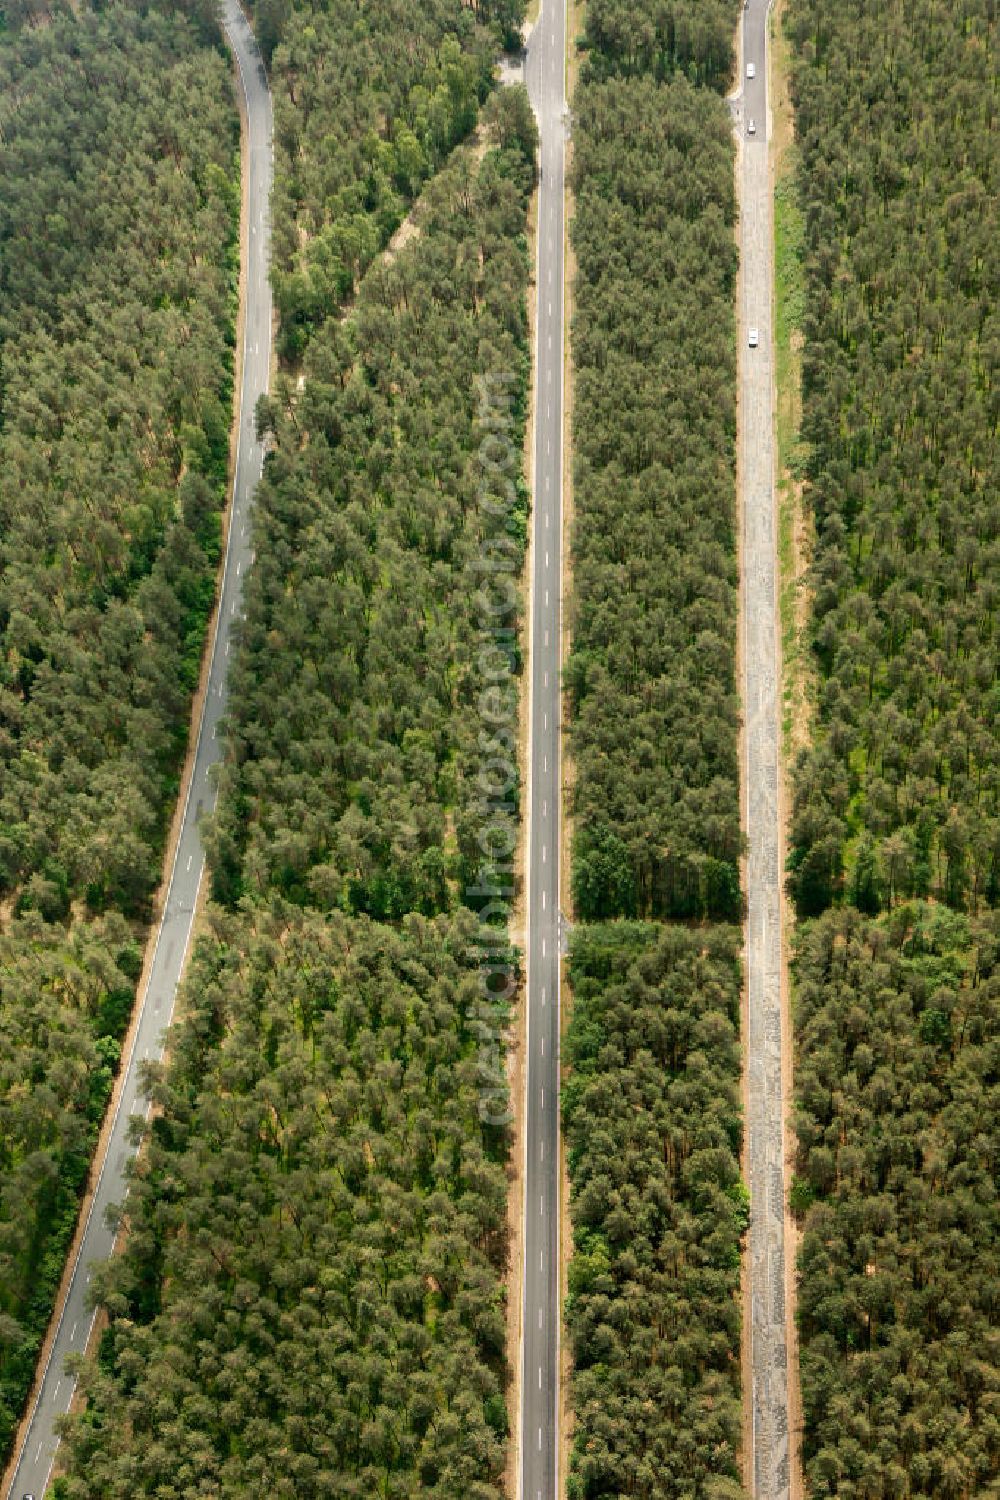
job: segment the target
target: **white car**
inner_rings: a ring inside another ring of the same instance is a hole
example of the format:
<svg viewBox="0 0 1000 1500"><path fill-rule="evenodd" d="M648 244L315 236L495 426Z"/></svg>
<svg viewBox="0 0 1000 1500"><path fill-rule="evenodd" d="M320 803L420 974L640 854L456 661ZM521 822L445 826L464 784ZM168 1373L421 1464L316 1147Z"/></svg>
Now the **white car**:
<svg viewBox="0 0 1000 1500"><path fill-rule="evenodd" d="M756 74L755 64L752 62L748 62L746 66L746 75L747 79L754 79Z"/></svg>
<svg viewBox="0 0 1000 1500"><path fill-rule="evenodd" d="M757 348L759 345L759 330L756 326L749 329L748 342L750 348Z"/></svg>
<svg viewBox="0 0 1000 1500"><path fill-rule="evenodd" d="M754 119L751 117L748 124L748 135L753 136L756 134L756 127Z"/></svg>

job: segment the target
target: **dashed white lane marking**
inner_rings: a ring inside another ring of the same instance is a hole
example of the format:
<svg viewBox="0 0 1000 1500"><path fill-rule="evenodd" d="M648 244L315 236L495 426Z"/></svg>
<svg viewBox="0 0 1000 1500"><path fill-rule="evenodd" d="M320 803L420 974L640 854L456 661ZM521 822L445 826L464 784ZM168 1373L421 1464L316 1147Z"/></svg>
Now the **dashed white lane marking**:
<svg viewBox="0 0 1000 1500"><path fill-rule="evenodd" d="M542 1443L542 1430L539 1426L538 1433L538 1446L540 1452Z"/></svg>
<svg viewBox="0 0 1000 1500"><path fill-rule="evenodd" d="M215 740L217 732L217 726L213 724L212 733L212 739Z"/></svg>
<svg viewBox="0 0 1000 1500"><path fill-rule="evenodd" d="M237 562L236 571L237 577L240 577L242 563L239 561Z"/></svg>
<svg viewBox="0 0 1000 1500"><path fill-rule="evenodd" d="M57 1383L52 1400L56 1400L58 1397L59 1390L61 1386L61 1378Z"/></svg>
<svg viewBox="0 0 1000 1500"><path fill-rule="evenodd" d="M37 1463L39 1459L41 1453L42 1445L42 1439L38 1445L35 1458L35 1462Z"/></svg>
<svg viewBox="0 0 1000 1500"><path fill-rule="evenodd" d="M193 855L189 855L186 868L189 872L192 865L193 859Z"/></svg>
<svg viewBox="0 0 1000 1500"><path fill-rule="evenodd" d="M545 1005L547 992L545 986L542 989L542 1004Z"/></svg>
<svg viewBox="0 0 1000 1500"><path fill-rule="evenodd" d="M231 642L228 639L226 643L225 655L228 657L230 653Z"/></svg>
<svg viewBox="0 0 1000 1500"><path fill-rule="evenodd" d="M543 865L546 861L547 853L547 847L543 846L542 855L542 859Z"/></svg>
<svg viewBox="0 0 1000 1500"><path fill-rule="evenodd" d="M544 912L546 905L546 894L543 889L542 896L542 908Z"/></svg>
<svg viewBox="0 0 1000 1500"><path fill-rule="evenodd" d="M75 1339L78 1327L78 1322L75 1322L71 1333L71 1343L75 1341Z"/></svg>
<svg viewBox="0 0 1000 1500"><path fill-rule="evenodd" d="M544 1216L544 1196L540 1194L540 1216Z"/></svg>
<svg viewBox="0 0 1000 1500"><path fill-rule="evenodd" d="M544 938L542 941L542 957L544 958L546 955L546 941ZM543 999L543 1005L544 1003L544 997Z"/></svg>
<svg viewBox="0 0 1000 1500"><path fill-rule="evenodd" d="M545 606L548 607L549 603L549 591L547 588L545 591Z"/></svg>
<svg viewBox="0 0 1000 1500"><path fill-rule="evenodd" d="M540 1306L538 1309L538 1325L540 1329L542 1326L542 1309Z"/></svg>
<svg viewBox="0 0 1000 1500"><path fill-rule="evenodd" d="M538 1368L538 1387L540 1391L542 1384L542 1369L540 1365Z"/></svg>
<svg viewBox="0 0 1000 1500"><path fill-rule="evenodd" d="M544 1036L541 1039L541 1055L544 1059L545 1051L545 1041Z"/></svg>
<svg viewBox="0 0 1000 1500"><path fill-rule="evenodd" d="M548 550L546 550L545 557L545 565L547 569L550 564L550 555Z"/></svg>
<svg viewBox="0 0 1000 1500"><path fill-rule="evenodd" d="M548 688L548 678L549 674L546 672L544 675L544 686Z"/></svg>

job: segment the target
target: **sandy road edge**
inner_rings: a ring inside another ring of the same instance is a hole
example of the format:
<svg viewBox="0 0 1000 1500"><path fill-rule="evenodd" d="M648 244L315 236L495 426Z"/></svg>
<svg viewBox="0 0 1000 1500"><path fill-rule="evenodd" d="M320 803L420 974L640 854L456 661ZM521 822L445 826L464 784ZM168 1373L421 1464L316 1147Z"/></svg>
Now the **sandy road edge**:
<svg viewBox="0 0 1000 1500"><path fill-rule="evenodd" d="M798 1230L789 1202L797 1144L792 1121L794 1065L790 970L794 908L780 882L781 938L779 987L782 1043L782 1124L784 1183L784 1285L786 1316L787 1393L789 1432L789 1500L805 1500L801 1458L802 1414L796 1313ZM770 0L767 49L767 124L772 276L771 327L777 331L777 278L774 215L777 155L776 124L787 130L791 115L787 84L773 40L786 0ZM753 1496L752 1393L749 1255L741 1257L742 1475L747 1494ZM742 699L744 688L746 610L743 591L744 519L742 457L743 399L741 383L737 377L737 540L740 574L736 669ZM788 845L789 790L785 739L779 724L777 805L779 870L785 869ZM742 1055L741 1103L745 1122L749 1116L749 1077L747 1047L749 1032L749 996L745 972L741 1000ZM781 470L777 425L779 393L776 361L771 394L771 417L776 468L774 477L776 520L779 514ZM779 610L776 638L776 671L780 688L779 705L783 705L786 670ZM742 257L736 287L736 324L738 341L745 340ZM736 121L734 166L739 210L742 172L742 130ZM741 17L737 30L738 81L729 98L738 100L743 73ZM747 830L748 792L745 774L740 777L740 825ZM783 568L778 526L775 561L779 592L788 581ZM739 734L739 765L746 766L745 716L741 706ZM740 1172L749 1183L748 1134L744 1128ZM746 890L747 858L745 851L740 860L741 889ZM736 231L739 245L741 232L738 218Z"/></svg>
<svg viewBox="0 0 1000 1500"><path fill-rule="evenodd" d="M506 1039L506 1062L513 1117L510 1152L506 1171L507 1189L508 1266L505 1281L505 1352L509 1375L506 1393L508 1440L503 1489L510 1500L517 1500L519 1465L523 1319L524 1249L523 1205L526 1114L525 1082L527 1005L527 978L523 970L515 1014ZM532 600L531 580L533 528L529 525L519 583L523 605L520 634L521 672L519 685L517 758L521 797L515 864L515 896L509 934L525 957L527 949L528 854L529 708L530 695ZM531 269L526 298L528 346L532 354L522 459L523 470L534 505L532 464L537 385L536 312L538 191L536 186L529 205L527 229L528 258Z"/></svg>
<svg viewBox="0 0 1000 1500"><path fill-rule="evenodd" d="M744 524L742 448L743 408L742 385L736 372L735 535L739 581L734 665L739 705L737 744L740 828L745 835L748 818L748 793L744 768L746 764L745 671L745 642L746 614L743 595L745 528ZM750 1299L749 1253L745 1244L740 1261L740 1305L741 1427L742 1450L739 1456L744 1489L749 1496L753 1490L752 1449ZM740 1098L742 1117L740 1172L743 1183L749 1185L749 1070L748 1066L749 1004L746 963L746 920L741 923L741 962L743 967L740 1000L740 1051L741 1061ZM737 207L734 235L739 253L741 241L739 213L742 148L740 131L736 129L733 165ZM744 336L740 312L744 302L742 260L740 256L735 287L736 305L735 327L738 341ZM748 858L745 845L741 850L739 864L740 891L747 894ZM738 28L737 51L742 69L742 20Z"/></svg>
<svg viewBox="0 0 1000 1500"><path fill-rule="evenodd" d="M228 543L239 432L239 402L242 385L247 265L247 183L244 168L248 147L246 107L234 54L230 51L233 78L240 119L240 155L241 165L239 234L240 256L237 312L234 329L232 415L225 505L222 512L221 552L216 578L216 599L208 619L197 688L191 700L187 747L162 860L160 882L153 899L153 917L146 931L143 965L129 1022L121 1041L122 1062L130 1055L145 1003L158 935L171 878L198 747L198 734L208 686L220 598L220 584ZM72 1281L88 1222L94 1195L127 1077L127 1069L120 1065L106 1108L79 1204L76 1223L33 1378L0 1487L0 1494L10 1499L10 1493ZM197 908L188 949L189 956L202 924L206 881L203 875L196 901ZM84 1355L94 1355L106 1320L99 1314L94 1321ZM78 1386L69 1410L77 1412L82 1405ZM61 1469L57 1461L50 1478L57 1477ZM117 1254L121 1236L114 1247Z"/></svg>
<svg viewBox="0 0 1000 1500"><path fill-rule="evenodd" d="M561 513L562 527L561 544L560 659L563 675L572 645L572 542L575 516L573 446L575 379L572 344L577 266L571 237L575 211L575 197L571 186L574 154L572 135L568 132L564 151L563 278L563 468ZM557 1417L559 1492L554 1500L566 1495L575 1430L575 1414L572 1398L573 1363L571 1343L562 1324L568 1293L568 1272L573 1249L570 1182L564 1132L560 1129L559 1273L561 1334ZM561 792L559 854L559 886L562 911L570 922L574 917L571 880L572 814L575 767L572 751L570 703L564 680L561 690ZM586 0L566 0L565 47L565 96L571 119L582 59L575 42L585 28ZM560 1100L566 1071L562 1062L565 1040L573 1015L573 994L567 957L560 959Z"/></svg>
<svg viewBox="0 0 1000 1500"><path fill-rule="evenodd" d="M793 1120L795 1041L792 1010L791 967L795 911L782 880L779 891L781 914L780 1001L782 1041L782 1107L785 1253L784 1262L789 1440L789 1500L803 1500L805 1491L802 1458L803 1419L800 1378L797 1312L797 1268L800 1234L789 1203L797 1150ZM795 130L784 48L774 43L785 11L785 0L770 0L767 47L768 149L771 205L772 325L777 336L777 307L778 285L774 210L781 135ZM790 808L789 761L780 724L777 785L779 870L786 869ZM778 363L775 359L772 395L772 418L776 467L774 478L778 525L777 579L779 601L789 580L783 567L780 540L781 487L785 479L778 430ZM786 675L795 669L786 663L779 602L777 666L782 712L788 685ZM793 585L798 581L800 559L794 546L791 560ZM792 506L800 506L793 489Z"/></svg>
<svg viewBox="0 0 1000 1500"><path fill-rule="evenodd" d="M576 264L569 235L576 202L568 182L572 164L572 142L568 139L565 146L566 188L564 203L564 273L563 440L562 551L561 670L564 674L572 642L570 601L572 591L573 463L573 371L571 339ZM561 907L567 918L573 919L571 875L572 819L571 815L575 768L569 746L569 695L564 684L560 688L562 735L561 762L562 784L559 851ZM574 1412L570 1397L573 1366L570 1343L563 1330L560 1348L558 1419L558 1467L560 1495L565 1495L574 1433ZM559 1315L561 1321L568 1294L568 1270L573 1244L570 1185L564 1132L560 1129L560 1205L559 1209L560 1299ZM573 996L566 955L560 958L560 1098L564 1076L563 1049L573 1010Z"/></svg>

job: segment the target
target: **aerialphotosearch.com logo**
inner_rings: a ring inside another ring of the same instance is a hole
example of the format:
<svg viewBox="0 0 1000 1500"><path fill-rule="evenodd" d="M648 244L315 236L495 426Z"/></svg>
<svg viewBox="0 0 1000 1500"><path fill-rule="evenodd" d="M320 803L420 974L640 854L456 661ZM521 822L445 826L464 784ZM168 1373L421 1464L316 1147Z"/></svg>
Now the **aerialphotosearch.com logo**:
<svg viewBox="0 0 1000 1500"><path fill-rule="evenodd" d="M516 677L519 581L523 550L511 527L517 501L521 456L511 404L518 383L514 374L492 374L478 378L479 422L483 435L477 452L477 498L482 517L482 542L472 567L478 579L473 601L477 625L480 729L478 743L481 758L475 782L480 795L477 839L480 861L476 881L466 889L466 902L478 912L479 926L470 958L478 966L479 995L468 1021L478 1035L479 1113L482 1122L502 1128L513 1119L504 1063L503 1039L518 981L518 965L507 934L514 893L514 856L517 840L517 734L519 697Z"/></svg>

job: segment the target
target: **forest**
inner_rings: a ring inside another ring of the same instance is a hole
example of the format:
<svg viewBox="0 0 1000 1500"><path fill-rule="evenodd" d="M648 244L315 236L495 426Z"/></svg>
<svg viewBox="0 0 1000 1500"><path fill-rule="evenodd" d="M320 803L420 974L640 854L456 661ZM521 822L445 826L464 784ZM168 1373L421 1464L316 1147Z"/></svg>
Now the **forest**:
<svg viewBox="0 0 1000 1500"><path fill-rule="evenodd" d="M741 1411L739 1371L741 1238L748 1224L749 1198L740 1177L741 1120L739 1027L741 930L717 925L693 932L680 926L621 922L583 925L574 937L570 967L573 1009L565 1056L570 1073L561 1098L568 1166L573 1189L574 1254L570 1262L566 1323L573 1350L575 1423L586 1439L577 1443L567 1490L571 1500L594 1496L705 1496L715 1500L738 1500Z"/></svg>
<svg viewBox="0 0 1000 1500"><path fill-rule="evenodd" d="M519 570L525 542L525 511L484 502L477 466L487 425L477 389L492 379L506 388L514 463L523 451L528 376L526 212L534 180L535 128L522 91L492 100L478 142L460 148L423 190L410 243L366 272L348 318L329 318L307 343L301 391L287 384L258 414L274 437L256 508L256 551L234 677L227 760L211 849L217 897L187 979L169 1067L154 1082L160 1107L133 1182L126 1254L106 1269L98 1295L110 1318L99 1360L84 1372L87 1412L71 1424L64 1497L187 1496L432 1496L500 1500L507 1439L505 1325L507 1117L482 1102L507 1080L484 1060L484 1033L499 1043L510 999L492 994L480 962L507 939L467 904L491 806L474 771L493 735L495 709L485 673L477 561L494 546Z"/></svg>
<svg viewBox="0 0 1000 1500"><path fill-rule="evenodd" d="M1000 901L1000 747L998 720L1000 544L997 356L1000 351L1000 251L996 236L998 44L992 5L920 2L902 33L878 7L852 3L832 22L823 9L795 0L790 27L799 55L793 83L802 153L800 180L806 227L807 302L803 362L803 436L809 448L809 501L816 515L814 648L820 675L820 735L794 777L792 888L801 914L815 915L841 894L869 914L925 896L973 913Z"/></svg>
<svg viewBox="0 0 1000 1500"><path fill-rule="evenodd" d="M998 1128L996 1045L1000 1015L1000 921L995 914L978 924L938 903L914 902L878 922L847 905L801 928L795 966L797 1057L795 1121L799 1154L791 1201L803 1219L798 1298L807 1475L812 1495L964 1497L994 1493L998 1471L996 1320L998 1228L996 1150Z"/></svg>
<svg viewBox="0 0 1000 1500"><path fill-rule="evenodd" d="M6 1450L33 1371L140 973L144 938L186 744L191 701L215 587L227 463L238 259L238 123L228 68L213 22L173 4L79 6L35 27L8 3L0 46L0 779L0 1452Z"/></svg>
<svg viewBox="0 0 1000 1500"><path fill-rule="evenodd" d="M741 1495L740 1261L750 1202L740 1175L740 824L737 758L735 452L735 198L731 126L720 93L729 83L736 7L684 4L620 6L595 0L587 6L581 76L573 101L574 394L571 643L566 671L571 777L573 929L562 1107L570 1182L573 1243L565 1321L572 1359L573 1442L566 1487L570 1500L738 1500Z"/></svg>
<svg viewBox="0 0 1000 1500"><path fill-rule="evenodd" d="M680 77L665 84L649 78L600 80L587 75L574 100L573 243L578 265L573 342L575 381L572 646L567 668L572 753L575 764L573 894L577 916L591 921L619 916L738 918L740 834L737 765L735 475L734 186L729 122L717 96Z"/></svg>
<svg viewBox="0 0 1000 1500"><path fill-rule="evenodd" d="M1000 258L997 225L998 34L995 7L983 0L917 0L903 13L863 0L832 8L815 0L792 0L789 10L804 238L803 441L806 501L816 520L811 641L818 688L813 743L794 768L789 887L801 916L795 958L797 1160L792 1202L802 1221L799 1302L806 1480L812 1496L970 1497L995 1492L1000 1472L996 1335L998 919L1000 868L997 597L1000 578L998 400Z"/></svg>
<svg viewBox="0 0 1000 1500"><path fill-rule="evenodd" d="M459 0L428 0L416 7L408 0L380 0L377 15L361 21L355 0L254 0L255 26L271 74L275 121L275 185L272 200L272 281L280 320L279 351L286 362L298 362L313 331L350 298L361 273L385 246L425 181L475 125L479 105L489 89L497 42L489 7L482 7L479 18ZM524 0L509 0L509 27L518 24Z"/></svg>

